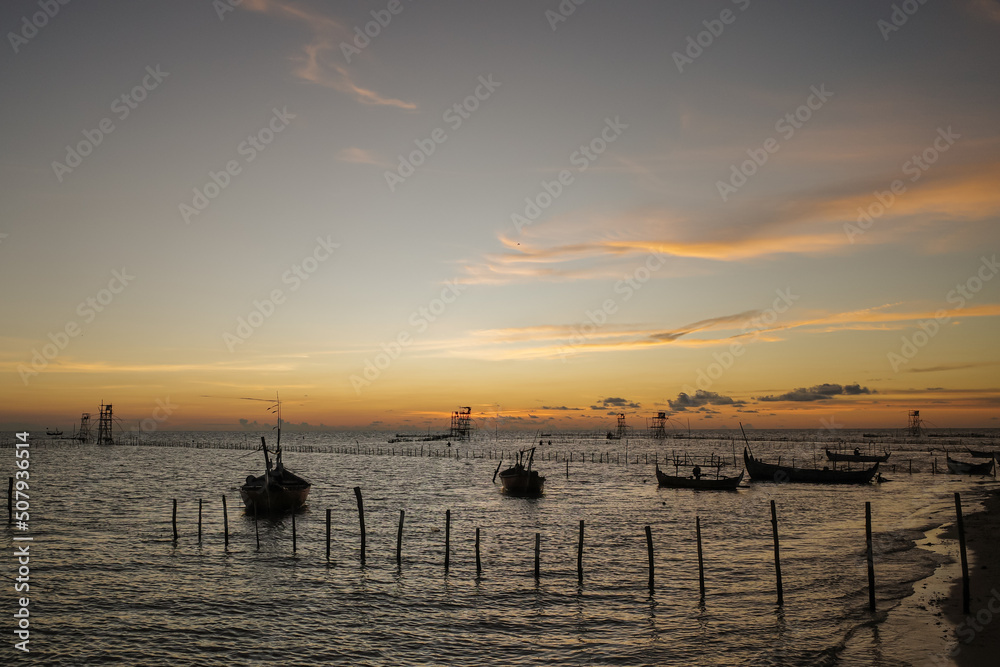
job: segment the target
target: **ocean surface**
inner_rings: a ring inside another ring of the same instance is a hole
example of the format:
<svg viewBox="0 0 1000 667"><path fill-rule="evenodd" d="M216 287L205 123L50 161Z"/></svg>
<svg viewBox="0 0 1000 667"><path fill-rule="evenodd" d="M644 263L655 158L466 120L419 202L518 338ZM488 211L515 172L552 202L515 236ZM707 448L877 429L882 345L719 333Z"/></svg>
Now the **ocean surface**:
<svg viewBox="0 0 1000 667"><path fill-rule="evenodd" d="M2 664L24 664L246 665L757 665L908 664L878 638L879 625L919 579L929 576L942 558L913 545L927 528L954 521L954 491L960 491L968 513L996 479L933 474L934 459L944 468L944 446L961 452L957 439L895 441L883 484L847 487L753 482L732 493L657 488L653 462L673 455L718 455L729 461L723 475L742 470L742 442L727 432L661 440L606 441L603 437L564 433L543 434L534 465L547 479L543 498L507 498L492 481L501 451L505 468L514 449L528 445L533 436L479 434L470 442L387 443L392 434L283 433L285 466L313 482L308 507L295 516L295 550L291 517L255 521L244 513L238 490L248 474L261 474L262 454L248 449L261 433L157 433L135 446L94 446L30 435L29 530L4 526L4 643ZM759 459L823 466L823 448L853 435L754 431L750 441ZM30 537L30 654L16 651L11 612L22 594L13 592L15 536ZM878 612L868 612L864 502L872 502ZM784 604L777 606L770 505L777 508ZM0 434L0 470L7 478L16 471L12 434ZM707 597L700 601L695 523L700 518ZM363 565L355 486L363 490L367 555ZM654 588L650 590L645 526L650 526L654 551ZM1000 431L962 442L976 448L996 447ZM576 578L580 520L584 521L583 583ZM395 560L400 510L405 510L400 565ZM228 502L229 545L224 545L223 494ZM174 542L170 515L176 498L179 538ZM326 509L331 510L330 560L326 556ZM535 534L540 534L539 577L535 577ZM480 530L481 573L476 570L475 540ZM201 541L198 537L199 500L202 504Z"/></svg>

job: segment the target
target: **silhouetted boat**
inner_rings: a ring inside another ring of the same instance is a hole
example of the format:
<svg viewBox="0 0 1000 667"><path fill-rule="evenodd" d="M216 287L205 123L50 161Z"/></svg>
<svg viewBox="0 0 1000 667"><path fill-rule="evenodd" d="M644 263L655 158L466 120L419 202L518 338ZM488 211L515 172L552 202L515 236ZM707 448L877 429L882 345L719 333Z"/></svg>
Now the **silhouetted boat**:
<svg viewBox="0 0 1000 667"><path fill-rule="evenodd" d="M832 452L826 448L826 455L829 461L844 462L874 463L887 461L891 454L889 451L881 455L871 455L861 454L856 448L854 453L850 453Z"/></svg>
<svg viewBox="0 0 1000 667"><path fill-rule="evenodd" d="M502 491L510 495L527 496L542 495L545 478L538 475L538 472L531 469L535 447L525 450L519 450L517 460L514 465L503 471L499 472L500 479L502 487Z"/></svg>
<svg viewBox="0 0 1000 667"><path fill-rule="evenodd" d="M971 456L975 458L994 458L994 452L989 452L981 450L974 450L970 448L966 447L966 449Z"/></svg>
<svg viewBox="0 0 1000 667"><path fill-rule="evenodd" d="M247 475L245 484L240 487L241 496L248 512L271 513L293 511L305 504L311 485L308 481L284 468L281 458L280 443L275 450L275 460L273 468L263 436L261 447L265 456L265 474L260 476Z"/></svg>
<svg viewBox="0 0 1000 667"><path fill-rule="evenodd" d="M748 447L744 449L744 457L746 469L750 476L751 480L763 481L819 483L830 484L867 484L873 479L878 470L879 464L875 463L872 467L856 471L825 468L802 468L777 464L768 464L754 458Z"/></svg>
<svg viewBox="0 0 1000 667"><path fill-rule="evenodd" d="M992 459L985 463L970 463L956 460L947 455L946 456L948 471L954 474L981 475L989 475L993 473L994 460Z"/></svg>
<svg viewBox="0 0 1000 667"><path fill-rule="evenodd" d="M282 452L280 442L281 423L280 402L276 400L275 407L277 414L277 440L273 467L264 437L261 437L261 446L265 460L265 473L260 476L248 475L245 482L239 490L248 513L276 513L293 511L304 505L311 487L310 482L284 468L281 458Z"/></svg>
<svg viewBox="0 0 1000 667"><path fill-rule="evenodd" d="M656 475L659 486L673 488L687 488L711 490L735 490L743 480L744 474L742 470L738 476L725 478L685 477L667 475L660 470L657 463L656 468Z"/></svg>
<svg viewBox="0 0 1000 667"><path fill-rule="evenodd" d="M58 430L46 430L46 435L49 436L55 437L62 436L64 431L56 429Z"/></svg>

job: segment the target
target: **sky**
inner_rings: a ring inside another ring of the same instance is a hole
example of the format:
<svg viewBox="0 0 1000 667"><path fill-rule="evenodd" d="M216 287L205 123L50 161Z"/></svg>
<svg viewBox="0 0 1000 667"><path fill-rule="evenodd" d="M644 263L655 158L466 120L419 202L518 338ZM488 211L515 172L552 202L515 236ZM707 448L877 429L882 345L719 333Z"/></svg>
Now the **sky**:
<svg viewBox="0 0 1000 667"><path fill-rule="evenodd" d="M110 402L123 422L147 430L232 429L268 416L262 405L242 399L281 396L286 421L316 427L406 431L445 428L451 411L467 405L483 428L607 430L622 412L635 427L662 410L675 428L827 428L904 427L911 409L936 427L999 427L1000 178L1000 3L988 0L769 2L759 0L660 2L555 0L494 2L247 0L99 3L13 0L2 4L0 266L4 304L0 333L0 429L71 428L81 415Z"/></svg>

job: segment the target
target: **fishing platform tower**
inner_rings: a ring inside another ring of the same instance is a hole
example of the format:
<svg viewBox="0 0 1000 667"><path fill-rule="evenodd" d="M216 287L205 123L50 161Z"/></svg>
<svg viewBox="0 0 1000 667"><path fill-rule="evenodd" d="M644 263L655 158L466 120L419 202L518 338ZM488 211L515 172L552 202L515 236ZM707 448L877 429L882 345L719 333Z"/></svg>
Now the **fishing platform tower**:
<svg viewBox="0 0 1000 667"><path fill-rule="evenodd" d="M105 405L102 403L100 407L98 433L96 444L101 445L113 445L114 443L112 430L113 424L112 404Z"/></svg>
<svg viewBox="0 0 1000 667"><path fill-rule="evenodd" d="M912 437L921 437L922 433L922 423L919 410L910 410L908 414L908 421L907 434Z"/></svg>
<svg viewBox="0 0 1000 667"><path fill-rule="evenodd" d="M460 441L469 440L471 435L472 428L471 419L471 407L461 407L459 411L453 411L451 418L451 423L449 437Z"/></svg>
<svg viewBox="0 0 1000 667"><path fill-rule="evenodd" d="M647 418L647 428L650 434L650 437L654 439L665 439L666 435L665 428L667 419L666 412L657 412L657 416L653 418Z"/></svg>

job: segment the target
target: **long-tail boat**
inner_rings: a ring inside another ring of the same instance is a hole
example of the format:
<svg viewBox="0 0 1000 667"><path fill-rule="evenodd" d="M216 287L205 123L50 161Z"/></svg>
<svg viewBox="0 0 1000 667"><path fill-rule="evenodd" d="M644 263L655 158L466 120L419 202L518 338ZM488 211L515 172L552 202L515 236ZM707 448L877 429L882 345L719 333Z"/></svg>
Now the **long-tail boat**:
<svg viewBox="0 0 1000 667"><path fill-rule="evenodd" d="M828 449L825 450L828 461L837 462L847 462L870 463L886 462L889 458L891 453L887 451L880 455L861 454L859 450L855 448L854 453L833 452Z"/></svg>
<svg viewBox="0 0 1000 667"><path fill-rule="evenodd" d="M671 488L687 488L711 490L735 490L743 480L745 472L741 470L739 475L734 477L710 478L697 475L689 477L672 476L662 472L657 463L655 471L659 486Z"/></svg>
<svg viewBox="0 0 1000 667"><path fill-rule="evenodd" d="M879 463L875 463L872 467L859 470L839 470L827 468L805 468L776 464L771 464L760 461L753 456L748 447L744 448L744 458L746 469L750 476L751 480L761 481L818 483L831 484L867 484L873 479L878 471Z"/></svg>
<svg viewBox="0 0 1000 667"><path fill-rule="evenodd" d="M993 473L994 459L984 463L970 463L952 459L950 456L946 455L947 466L950 473L956 474L979 475L989 475Z"/></svg>
<svg viewBox="0 0 1000 667"><path fill-rule="evenodd" d="M535 447L519 451L514 465L502 471L498 475L501 481L502 491L510 495L525 496L536 496L542 494L545 477L539 476L538 472L531 469Z"/></svg>
<svg viewBox="0 0 1000 667"><path fill-rule="evenodd" d="M265 473L259 476L249 475L239 490L248 513L278 513L296 510L304 505L312 483L284 468L281 458L282 454L280 439L281 420L280 411L280 401L276 400L277 422L277 440L273 465L266 445L265 438L261 435L261 447L265 460Z"/></svg>

